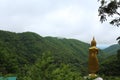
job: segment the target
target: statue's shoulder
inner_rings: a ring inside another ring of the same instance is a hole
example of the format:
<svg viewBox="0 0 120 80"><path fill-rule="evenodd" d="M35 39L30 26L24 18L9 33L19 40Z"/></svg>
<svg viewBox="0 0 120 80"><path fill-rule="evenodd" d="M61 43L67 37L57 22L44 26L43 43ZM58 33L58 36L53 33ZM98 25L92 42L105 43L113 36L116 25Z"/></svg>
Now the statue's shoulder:
<svg viewBox="0 0 120 80"><path fill-rule="evenodd" d="M99 49L95 46L93 46L88 49Z"/></svg>

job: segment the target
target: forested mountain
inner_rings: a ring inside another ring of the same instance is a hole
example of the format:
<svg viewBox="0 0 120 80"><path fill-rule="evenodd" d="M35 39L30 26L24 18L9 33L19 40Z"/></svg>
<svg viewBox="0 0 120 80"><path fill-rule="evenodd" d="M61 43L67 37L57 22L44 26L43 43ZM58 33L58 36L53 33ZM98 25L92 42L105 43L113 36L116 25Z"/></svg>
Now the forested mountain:
<svg viewBox="0 0 120 80"><path fill-rule="evenodd" d="M20 80L82 80L83 76L88 74L87 66L88 64L88 48L91 46L88 44L74 39L70 39L53 37L43 37L35 33L31 32L16 33L12 32L4 31L0 31L0 76L17 76L17 79ZM106 52L105 54L102 50L99 50L99 54L98 56L100 64L103 62L106 56ZM100 70L103 71L102 73L104 74L104 69ZM102 69L104 67L103 65Z"/></svg>
<svg viewBox="0 0 120 80"><path fill-rule="evenodd" d="M119 44L116 44L112 45L107 48L103 50L108 56L117 54L117 50L120 49L120 45Z"/></svg>
<svg viewBox="0 0 120 80"><path fill-rule="evenodd" d="M64 38L62 39L54 37L42 37L35 33L29 32L20 33L16 33L5 31L0 31L0 69L1 75L13 74L18 76L19 79L23 80L23 77L25 77L25 80L26 80L26 78L25 76L31 75L30 70L35 69L33 68L38 69L35 64L39 64L39 66L42 66L47 68L42 69L45 70L50 66L51 72L55 74L54 71L56 69L58 70L60 67L60 71L57 72L60 73L62 68L67 68L68 72L73 71L73 73L70 73L71 76L77 73L79 75L87 73L87 69L86 71L84 71L85 69L83 65L87 65L88 53L89 44L77 40L71 39L66 39ZM45 74L46 75L45 79L40 78L43 80L46 80L50 74ZM31 74L34 75L39 75L40 73L38 72L39 74L35 73L36 74ZM44 74L45 73L43 71L42 74ZM41 63L41 64L39 63L40 61ZM44 65L46 64L47 66ZM51 79L53 80L52 77ZM50 60L50 64L49 62ZM49 70L48 72L50 72ZM28 76L27 78L29 78ZM47 60L49 61L46 61ZM64 74L65 76L65 73ZM34 77L35 79L35 76Z"/></svg>
<svg viewBox="0 0 120 80"><path fill-rule="evenodd" d="M120 71L119 73L120 69L120 45L116 44L117 45L113 45L105 49L104 51L107 55L108 56L104 59L100 65L100 67L99 74L104 75L106 76L102 76L109 80L120 80L119 75L120 77ZM104 77L107 76L109 77Z"/></svg>
<svg viewBox="0 0 120 80"><path fill-rule="evenodd" d="M119 77L120 75L120 50L118 50L116 55L112 55L110 56L101 63L99 73L100 74L107 76L108 76L108 80L110 77L111 75L111 79L109 80L116 80L120 80L120 78L118 78L117 77ZM115 76L116 78L117 79L114 79Z"/></svg>

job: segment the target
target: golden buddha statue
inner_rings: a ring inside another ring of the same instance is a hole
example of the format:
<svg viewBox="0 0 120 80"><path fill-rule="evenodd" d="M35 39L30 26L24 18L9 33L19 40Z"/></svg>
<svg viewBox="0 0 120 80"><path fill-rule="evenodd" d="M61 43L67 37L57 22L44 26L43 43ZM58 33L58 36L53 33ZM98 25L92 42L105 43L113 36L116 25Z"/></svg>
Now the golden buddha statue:
<svg viewBox="0 0 120 80"><path fill-rule="evenodd" d="M98 65L98 58L97 60L98 48L96 46L96 42L93 36L93 40L91 42L91 47L89 49L89 56L88 67L90 75L94 77L96 74L95 74L98 70L99 66Z"/></svg>

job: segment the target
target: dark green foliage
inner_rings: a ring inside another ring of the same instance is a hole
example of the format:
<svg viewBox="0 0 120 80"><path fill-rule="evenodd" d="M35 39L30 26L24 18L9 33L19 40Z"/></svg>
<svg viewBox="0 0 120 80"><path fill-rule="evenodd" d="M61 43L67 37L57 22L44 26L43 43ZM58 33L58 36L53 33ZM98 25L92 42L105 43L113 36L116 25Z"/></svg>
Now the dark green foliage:
<svg viewBox="0 0 120 80"><path fill-rule="evenodd" d="M106 54L107 56L108 54L108 56L117 54L117 52L120 48L120 45L116 44L115 44L113 45L112 45L107 48L103 50Z"/></svg>
<svg viewBox="0 0 120 80"><path fill-rule="evenodd" d="M117 52L117 58L120 63L120 48Z"/></svg>
<svg viewBox="0 0 120 80"><path fill-rule="evenodd" d="M40 79L44 80L44 78L48 79L49 80L53 78L51 74L55 75L54 80L56 79L60 80L59 78L63 77L59 75L66 75L64 80L69 77L71 78L80 79L80 77L77 78L76 76L81 76L79 75L87 74L87 71L85 70L87 67L87 63L86 63L88 56L88 50L89 44L77 40L71 39L63 39L48 37L42 37L35 33L29 32L20 33L16 33L5 31L0 31L0 72L3 74L1 75L15 74L18 76L18 80L31 80L29 79L35 80L29 75L33 75L34 78L40 78L39 76L41 76L38 74L45 75ZM31 70L37 71L33 73L32 74ZM50 56L46 53L50 52ZM39 66L41 71L39 71L39 67L38 69ZM64 70L66 70L65 72L64 74ZM38 67L36 66L39 65ZM68 77L67 75L68 73ZM38 77L36 77L37 75ZM51 78L49 79L47 78ZM37 80L39 79L35 79ZM51 62L52 61L54 62ZM42 74L43 73L45 74Z"/></svg>
<svg viewBox="0 0 120 80"><path fill-rule="evenodd" d="M116 75L118 78L120 75L120 71L119 73L120 69L120 52L119 48L120 50L120 45L116 44L114 45L113 45L105 49L104 50L104 51L107 55L108 56L102 63L100 67L100 71L99 72L100 74L104 74L105 76L109 76L104 78L106 78L106 79L117 80L117 78L115 79ZM119 77L118 79L120 79Z"/></svg>
<svg viewBox="0 0 120 80"><path fill-rule="evenodd" d="M115 78L115 76L119 77L120 75L120 71L119 73L120 69L120 52L119 54L120 50L119 49L117 55L113 55L108 57L103 63L102 61L100 72L98 73L103 74L107 76L114 76Z"/></svg>
<svg viewBox="0 0 120 80"><path fill-rule="evenodd" d="M74 68L73 68L68 64L63 63L65 62L60 63L56 63L56 61L53 55L49 52L45 53L44 53L40 59L39 58L33 67L32 65L32 68L29 72L27 76L28 77L30 78L28 79L35 80L33 79L38 80L82 80L80 72L74 70Z"/></svg>
<svg viewBox="0 0 120 80"><path fill-rule="evenodd" d="M5 31L0 31L0 71L2 76L11 74L13 75L17 75L17 79L20 80L83 80L82 77L86 75L88 75L88 68L87 70L88 62L88 57L89 51L88 53L89 44L76 40L72 39L68 39L62 38L64 39L53 37L42 37L35 33L29 32L20 33L16 33ZM110 57L107 59L105 61L104 60L108 55L106 57L106 55L103 51L99 50L99 52L98 56L100 64L103 63L102 64L100 70L102 75L104 74L106 78L106 75L105 70L108 70L108 72L111 72L111 68L113 70L112 74L113 74L116 76L120 75L118 74L120 73L115 73L118 66L117 64L119 59L119 54L117 54L117 57ZM112 66L116 67L114 70L112 67ZM109 76L110 75L111 77L111 74L107 75ZM103 61L105 62L102 63L102 60ZM110 65L111 67L107 66Z"/></svg>
<svg viewBox="0 0 120 80"><path fill-rule="evenodd" d="M104 79L102 80L120 80L120 77L112 76L108 76L102 75L100 76Z"/></svg>

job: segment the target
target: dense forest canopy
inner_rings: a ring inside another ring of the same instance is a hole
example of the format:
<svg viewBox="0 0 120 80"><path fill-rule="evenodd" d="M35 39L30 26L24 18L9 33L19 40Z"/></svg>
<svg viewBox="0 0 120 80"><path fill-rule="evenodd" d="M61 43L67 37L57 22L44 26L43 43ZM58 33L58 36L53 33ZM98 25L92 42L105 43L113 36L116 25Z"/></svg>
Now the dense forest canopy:
<svg viewBox="0 0 120 80"><path fill-rule="evenodd" d="M17 76L17 79L20 80L65 80L83 80L83 76L85 76L89 74L88 71L88 49L90 46L90 45L81 41L73 39L60 38L54 37L43 37L35 33L29 32L17 33L6 31L4 31L0 30L0 75L3 76ZM108 51L99 50L99 56L98 54L99 62L100 66L101 66L99 74L105 78L109 78L105 76L109 76L110 78L114 78L114 80L117 80L120 73L118 70L120 67L118 64L119 62L119 55L114 54L115 51L116 53L116 50L114 50L113 54L116 59L112 58L110 56L112 53L109 55L109 53L107 54ZM112 77L113 74L116 77ZM107 70L109 72L106 72L106 68ZM111 50L110 48L109 51ZM112 74L111 72L112 69ZM114 68L113 66L114 64Z"/></svg>

